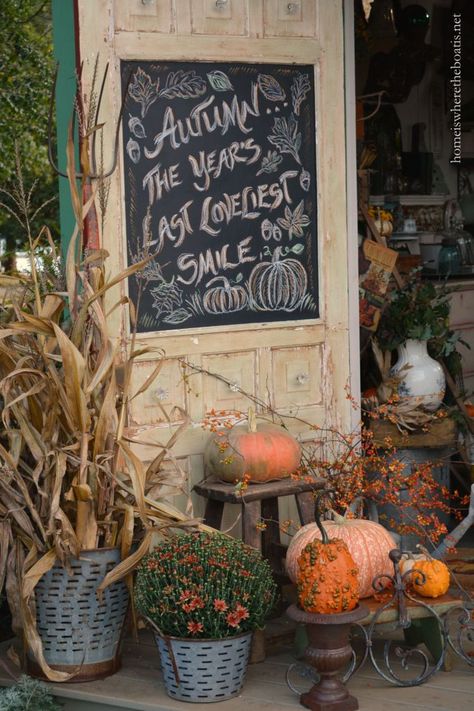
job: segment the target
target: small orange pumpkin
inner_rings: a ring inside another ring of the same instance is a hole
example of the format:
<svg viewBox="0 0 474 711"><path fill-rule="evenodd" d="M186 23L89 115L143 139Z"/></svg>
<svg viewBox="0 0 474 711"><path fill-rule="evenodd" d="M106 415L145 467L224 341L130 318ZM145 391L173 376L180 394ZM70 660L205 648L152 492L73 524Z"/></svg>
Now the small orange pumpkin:
<svg viewBox="0 0 474 711"><path fill-rule="evenodd" d="M299 444L286 429L271 423L257 423L254 411L249 408L248 425L238 425L224 432L224 436L212 435L205 448L204 461L207 473L227 482L242 481L244 474L249 476L249 481L261 483L288 477L299 467L301 458L301 449Z"/></svg>
<svg viewBox="0 0 474 711"><path fill-rule="evenodd" d="M420 596L435 598L446 594L449 588L450 582L450 571L445 563L430 556L427 550L419 546L424 552L420 554L412 554L404 555L400 563L400 569L403 575L411 570L412 572L407 581Z"/></svg>
<svg viewBox="0 0 474 711"><path fill-rule="evenodd" d="M330 539L321 523L319 506L321 498L331 492L326 491L319 494L316 500L316 521L321 533L322 541L316 538L306 545L298 559L297 587L299 604L302 609L308 612L323 614L331 614L350 611L358 605L359 593L358 569L345 543L338 539Z"/></svg>
<svg viewBox="0 0 474 711"><path fill-rule="evenodd" d="M471 403L465 403L465 407L469 417L474 418L474 405Z"/></svg>

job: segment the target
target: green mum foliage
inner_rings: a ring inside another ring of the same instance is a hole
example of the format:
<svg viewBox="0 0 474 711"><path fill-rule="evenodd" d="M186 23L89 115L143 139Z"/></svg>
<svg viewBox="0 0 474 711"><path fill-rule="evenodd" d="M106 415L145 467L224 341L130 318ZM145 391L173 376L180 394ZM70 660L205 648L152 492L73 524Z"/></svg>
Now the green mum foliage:
<svg viewBox="0 0 474 711"><path fill-rule="evenodd" d="M269 564L258 551L246 545L240 540L230 538L221 534L193 533L184 535L177 535L157 548L143 560L138 570L135 592L135 602L140 613L153 622L163 634L179 637L214 638L219 639L236 635L263 627L265 619L273 607L276 597L276 587Z"/></svg>

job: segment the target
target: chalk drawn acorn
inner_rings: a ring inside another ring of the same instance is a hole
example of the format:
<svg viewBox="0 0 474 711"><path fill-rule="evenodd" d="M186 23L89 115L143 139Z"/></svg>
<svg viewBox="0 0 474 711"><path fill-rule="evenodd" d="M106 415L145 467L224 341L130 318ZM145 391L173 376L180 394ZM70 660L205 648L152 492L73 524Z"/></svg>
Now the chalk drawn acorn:
<svg viewBox="0 0 474 711"><path fill-rule="evenodd" d="M228 313L242 310L247 305L248 299L248 295L246 289L242 286L236 285L232 285L226 277L222 276L217 276L209 281L206 285L206 287L210 286L215 283L221 280L222 284L211 289L206 292L203 298L203 306L207 313L215 314Z"/></svg>
<svg viewBox="0 0 474 711"><path fill-rule="evenodd" d="M278 310L289 311L295 310L306 292L308 279L306 272L302 264L294 259L280 260L281 252L281 247L276 247L273 253L271 262L262 262L254 267L249 278L249 290L253 299L259 310L270 311Z"/></svg>

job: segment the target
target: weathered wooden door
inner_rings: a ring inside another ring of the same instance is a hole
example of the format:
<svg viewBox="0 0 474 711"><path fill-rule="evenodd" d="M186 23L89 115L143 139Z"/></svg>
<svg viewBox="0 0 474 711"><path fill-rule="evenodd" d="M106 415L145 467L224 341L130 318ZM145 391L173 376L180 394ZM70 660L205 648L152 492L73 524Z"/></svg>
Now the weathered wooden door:
<svg viewBox="0 0 474 711"><path fill-rule="evenodd" d="M142 324L139 341L166 351L166 363L153 387L132 402L131 418L136 434L144 443L139 453L146 459L154 455L150 443L166 441L183 420L175 404L186 410L193 422L172 449L193 483L203 477L202 453L208 433L200 426L208 410L247 409L249 402L243 391L283 413L297 415L300 420L289 420L290 429L309 439L312 431L300 421L349 429L352 415L345 387L350 386L344 83L342 1L298 0L78 0L80 58L91 64L99 51L102 63L111 62L102 118L114 126L124 88L127 95L118 168L112 180L103 240L111 255L110 266L116 272L133 258L148 218L152 243L172 241L177 260L164 268L166 291L158 275L146 288L158 290L147 301L151 314ZM200 263L192 247L185 248L199 231L214 249L212 265L204 249ZM242 203L235 205L235 192L242 196L246 188L258 217L244 224ZM255 251L225 231L231 219L242 221L242 238L252 236ZM136 367L136 383L143 382L156 365L147 355ZM110 316L116 333L127 339L130 327L118 310ZM244 177L237 192L234 182L243 162L247 170L254 160L253 182ZM184 357L201 371L184 379L178 359ZM198 320L187 316L194 295L204 309ZM175 209L173 227L167 206L178 194L182 211ZM208 208L218 205L203 229L203 206L209 194ZM199 205L200 225L194 213L185 214L183 204ZM189 104L187 119L174 108L187 97ZM105 155L112 150L113 128L106 132ZM166 295L171 300L166 312L153 302ZM233 200L231 217L222 211L225 200ZM276 267L274 254L277 250L286 267ZM312 311L302 309L303 296L309 294L305 303L313 302ZM190 79L188 90L178 84L183 77ZM134 174L146 159L147 172ZM297 245L313 252L307 260ZM241 134L238 141L232 132L237 126ZM285 185L283 170L292 173ZM239 259L247 270L234 268ZM223 313L222 326L215 315ZM228 145L223 138L229 128Z"/></svg>

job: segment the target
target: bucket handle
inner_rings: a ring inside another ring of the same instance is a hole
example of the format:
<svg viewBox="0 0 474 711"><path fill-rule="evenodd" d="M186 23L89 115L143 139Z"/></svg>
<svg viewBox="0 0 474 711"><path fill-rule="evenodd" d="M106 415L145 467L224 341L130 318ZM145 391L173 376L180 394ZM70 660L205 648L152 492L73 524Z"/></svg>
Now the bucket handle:
<svg viewBox="0 0 474 711"><path fill-rule="evenodd" d="M164 641L166 645L171 661L175 678L176 684L179 685L181 684L177 665L170 637L164 634L156 624L148 617L144 615L144 618Z"/></svg>

